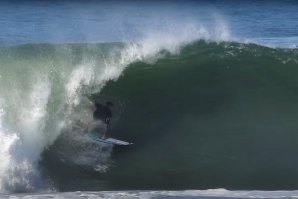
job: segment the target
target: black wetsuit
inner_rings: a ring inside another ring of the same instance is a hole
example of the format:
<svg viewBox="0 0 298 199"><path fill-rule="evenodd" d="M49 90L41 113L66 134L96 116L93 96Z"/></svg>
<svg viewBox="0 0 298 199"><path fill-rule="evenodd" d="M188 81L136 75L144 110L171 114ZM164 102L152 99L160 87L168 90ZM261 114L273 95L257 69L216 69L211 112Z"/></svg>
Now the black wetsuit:
<svg viewBox="0 0 298 199"><path fill-rule="evenodd" d="M96 110L94 111L93 116L94 120L100 120L107 124L109 124L110 120L110 119L112 116L112 112L110 108L110 107L100 104L96 103L95 106L96 106Z"/></svg>

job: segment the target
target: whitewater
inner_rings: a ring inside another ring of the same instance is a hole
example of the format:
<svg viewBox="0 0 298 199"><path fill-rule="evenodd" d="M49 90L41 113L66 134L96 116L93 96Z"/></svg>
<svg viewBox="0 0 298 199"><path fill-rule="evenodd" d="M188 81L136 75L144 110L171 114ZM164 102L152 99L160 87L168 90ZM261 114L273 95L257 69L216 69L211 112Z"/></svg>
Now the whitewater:
<svg viewBox="0 0 298 199"><path fill-rule="evenodd" d="M297 85L295 77L298 60L297 45L297 35L291 31L280 38L273 35L262 34L261 38L251 32L241 32L231 24L236 22L229 17L231 10L220 2L215 10L210 4L197 4L192 1L188 4L174 3L161 16L166 18L160 21L157 15L149 21L150 12L166 7L167 3L146 4L144 15L136 13L142 20L126 13L139 8L137 3L128 6L125 13L121 8L122 4L101 4L93 2L80 8L81 2L60 4L42 3L20 3L20 8L8 2L3 4L3 10L15 9L28 14L26 21L16 28L12 26L9 32L1 31L0 68L0 184L1 197L6 198L132 198L196 197L209 198L291 198L297 195L296 191L229 191L225 189L244 190L264 189L268 190L295 189L297 185L294 179L289 180L291 175L296 176L295 168L296 160L291 166L289 160L294 158L296 150L295 143L295 112L298 108L295 104L296 95L293 91ZM87 124L92 118L91 106L93 101L113 100L117 104L112 128L115 136L135 142L135 148L123 150L85 140L73 132L72 127L79 120ZM38 26L34 13L36 8L41 8L46 14L56 13L61 10L68 14L64 20L46 15L42 19L48 23L40 23L40 33L47 33L45 38L34 32L34 26ZM99 18L87 11L100 9L109 22L103 29L92 22L92 17ZM263 183L248 179L250 175L257 176L259 171L270 166L265 161L272 161L274 167L262 176ZM131 24L125 24L120 35L115 29L117 20L126 15ZM206 189L206 191L118 191L123 190L155 190L173 190ZM282 4L294 21L296 15L290 12L297 4ZM197 7L206 18L197 19L191 7ZM86 28L87 32L77 31L78 35L69 34L78 26ZM16 23L17 17L9 14L8 22ZM259 12L258 2L248 8ZM58 28L62 31L57 36L50 28ZM16 36L18 28L25 30L21 37ZM156 137L155 147L147 140ZM249 150L260 150L254 157ZM220 129L230 133L217 135ZM109 13L112 9L117 9L115 16ZM271 5L275 9L279 7L279 3ZM196 149L195 139L201 144ZM280 162L274 156L284 157ZM189 167L180 163L189 161ZM61 191L87 191L63 193ZM164 108L154 112L159 105ZM236 10L246 6L239 4ZM131 162L140 162L131 167ZM185 16L186 20L180 20L180 16ZM74 15L81 20L73 20ZM280 121L282 125L273 127ZM243 178L236 177L240 172ZM194 173L196 168L202 172ZM185 132L182 138L179 132ZM271 139L266 138L272 132ZM257 160L249 166L251 160ZM182 146L178 151L175 146ZM221 168L214 166L221 163ZM274 183L278 178L282 181ZM9 23L3 23L4 28ZM98 150L104 150L99 155ZM76 180L72 182L71 175Z"/></svg>

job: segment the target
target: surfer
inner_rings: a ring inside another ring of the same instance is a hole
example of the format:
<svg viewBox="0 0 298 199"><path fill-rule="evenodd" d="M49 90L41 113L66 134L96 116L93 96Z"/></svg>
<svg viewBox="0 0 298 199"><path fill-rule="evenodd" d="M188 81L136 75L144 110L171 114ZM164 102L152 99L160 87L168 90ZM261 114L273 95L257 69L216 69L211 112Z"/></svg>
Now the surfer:
<svg viewBox="0 0 298 199"><path fill-rule="evenodd" d="M107 104L106 105L98 104L100 103L95 103L95 108L96 108L93 114L93 119L96 120L100 120L104 122L104 123L108 125L110 122L110 120L112 116L112 110L111 110L113 106L113 103L109 101L105 103Z"/></svg>
<svg viewBox="0 0 298 199"><path fill-rule="evenodd" d="M110 122L112 115L112 111L113 103L109 101L105 103L107 104L105 105L101 104L96 102L94 103L95 109L93 113L93 122L88 126L87 131L88 132L104 132L102 136L104 138L105 138L107 131L109 127Z"/></svg>

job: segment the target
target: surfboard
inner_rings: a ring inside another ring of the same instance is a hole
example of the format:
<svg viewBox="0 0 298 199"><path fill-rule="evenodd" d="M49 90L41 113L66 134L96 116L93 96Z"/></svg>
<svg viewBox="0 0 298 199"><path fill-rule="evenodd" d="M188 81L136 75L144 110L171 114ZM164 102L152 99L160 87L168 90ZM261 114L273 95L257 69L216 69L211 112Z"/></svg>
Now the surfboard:
<svg viewBox="0 0 298 199"><path fill-rule="evenodd" d="M121 140L120 140L113 138L107 137L109 138L101 138L99 137L99 133L95 132L86 133L86 134L83 133L81 128L75 127L74 129L76 132L81 134L82 135L87 136L93 140L96 141L108 144L119 145L125 146L134 144L129 142Z"/></svg>
<svg viewBox="0 0 298 199"><path fill-rule="evenodd" d="M111 144L117 145L121 145L125 146L128 145L132 145L133 143L128 142L112 138L97 138L94 140L101 142Z"/></svg>

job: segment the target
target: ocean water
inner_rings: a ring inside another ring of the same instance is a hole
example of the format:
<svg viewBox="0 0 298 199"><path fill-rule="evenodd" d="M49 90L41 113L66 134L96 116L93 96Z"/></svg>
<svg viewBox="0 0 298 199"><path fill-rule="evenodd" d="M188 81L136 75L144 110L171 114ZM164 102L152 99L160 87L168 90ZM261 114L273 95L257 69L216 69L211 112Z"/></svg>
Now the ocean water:
<svg viewBox="0 0 298 199"><path fill-rule="evenodd" d="M240 1L227 0L223 1L151 1L0 1L0 111L0 197L5 198L219 198L292 198L297 196L298 184L298 133L297 117L298 107L298 48L298 1ZM80 121L85 125L92 120L92 102L104 102L109 100L115 103L109 136L135 143L128 147L119 147L93 141L77 133L73 128Z"/></svg>

